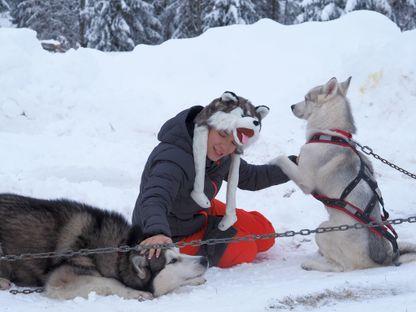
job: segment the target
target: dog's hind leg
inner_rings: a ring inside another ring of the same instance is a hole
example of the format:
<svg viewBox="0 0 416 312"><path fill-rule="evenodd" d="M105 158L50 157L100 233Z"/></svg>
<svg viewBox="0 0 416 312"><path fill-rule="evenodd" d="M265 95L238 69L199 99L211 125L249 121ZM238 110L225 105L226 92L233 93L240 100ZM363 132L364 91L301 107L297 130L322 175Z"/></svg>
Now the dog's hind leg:
<svg viewBox="0 0 416 312"><path fill-rule="evenodd" d="M399 249L401 254L398 260L399 260L400 263L405 263L409 262L416 261L416 245L412 243L406 242L398 242Z"/></svg>
<svg viewBox="0 0 416 312"><path fill-rule="evenodd" d="M71 299L78 297L88 298L89 292L94 292L98 295L104 296L115 295L127 299L136 299L141 301L154 298L151 293L137 290L127 287L116 279L99 276L98 273L94 275L79 275L74 272L74 268L70 266L64 265L52 272L47 281L45 289L47 297L58 299Z"/></svg>
<svg viewBox="0 0 416 312"><path fill-rule="evenodd" d="M0 276L0 290L5 290L10 289L12 285L10 281L8 279L2 278Z"/></svg>
<svg viewBox="0 0 416 312"><path fill-rule="evenodd" d="M10 289L12 285L10 279L9 281L10 275L10 265L5 262L0 262L0 290L5 290ZM1 244L0 245L0 255L2 255Z"/></svg>
<svg viewBox="0 0 416 312"><path fill-rule="evenodd" d="M378 264L384 264L385 262L389 257L389 246L387 240L382 237L377 236L374 234L368 231L369 238L368 241L369 252L369 256L371 260Z"/></svg>
<svg viewBox="0 0 416 312"><path fill-rule="evenodd" d="M344 271L342 267L339 265L333 262L329 261L325 258L324 257L320 257L320 258L313 259L309 259L302 263L301 266L303 269L308 271L313 270L325 272L340 272Z"/></svg>

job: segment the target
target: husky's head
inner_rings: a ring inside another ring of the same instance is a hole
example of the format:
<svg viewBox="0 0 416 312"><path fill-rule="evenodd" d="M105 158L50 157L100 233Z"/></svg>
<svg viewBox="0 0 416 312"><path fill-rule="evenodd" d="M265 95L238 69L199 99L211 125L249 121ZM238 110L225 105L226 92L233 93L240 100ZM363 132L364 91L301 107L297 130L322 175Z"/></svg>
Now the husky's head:
<svg viewBox="0 0 416 312"><path fill-rule="evenodd" d="M204 125L233 134L234 140L238 148L237 151L241 153L243 149L248 146L256 140L261 129L262 121L269 112L269 108L266 106L255 106L248 100L242 97L238 96L232 92L226 90L220 98L216 99L203 109L197 117L195 121L198 125Z"/></svg>
<svg viewBox="0 0 416 312"><path fill-rule="evenodd" d="M179 287L187 284L186 281L203 275L207 269L208 265L207 258L200 256L190 256L179 253L178 248L163 249L158 259L154 256L150 259L148 259L147 253L143 254L132 252L127 256L128 261L128 265L120 268L119 274L124 284L132 288L140 290L150 290L155 297L162 295L174 290Z"/></svg>
<svg viewBox="0 0 416 312"><path fill-rule="evenodd" d="M348 100L346 96L350 84L351 78L350 76L346 81L339 83L336 78L332 78L325 84L311 89L306 95L304 100L291 106L294 115L299 118L304 119L308 121L308 127L318 129L344 128L354 134L355 130L354 123Z"/></svg>
<svg viewBox="0 0 416 312"><path fill-rule="evenodd" d="M150 263L150 267L157 272L152 281L152 292L155 297L160 296L174 290L183 285L187 285L189 281L202 276L206 271L208 267L208 261L206 257L200 256L192 256L180 254L178 249L167 249L164 253L164 257L162 257L162 261L156 262L153 265L151 260ZM195 284L193 281L191 284ZM202 282L204 281L201 277Z"/></svg>

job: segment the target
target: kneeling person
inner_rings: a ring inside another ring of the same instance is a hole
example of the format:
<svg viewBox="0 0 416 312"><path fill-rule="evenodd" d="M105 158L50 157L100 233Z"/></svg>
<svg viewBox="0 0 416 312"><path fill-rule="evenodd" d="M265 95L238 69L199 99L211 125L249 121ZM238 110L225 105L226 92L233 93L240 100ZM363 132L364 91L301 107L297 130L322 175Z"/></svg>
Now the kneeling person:
<svg viewBox="0 0 416 312"><path fill-rule="evenodd" d="M140 191L133 214L133 224L139 225L147 238L141 243L145 245L159 244L200 239L240 237L252 234L268 234L276 232L271 224L260 212L237 209L237 222L225 231L218 230L218 225L225 213L225 204L215 199L223 181L227 179L230 168L232 154L236 152L237 146L232 133L211 127L209 129L207 145L207 155L205 171L204 193L211 202L211 208L202 208L190 197L194 186L195 172L193 152L193 143L195 120L204 107L195 106L181 112L163 125L158 135L159 143L150 154L142 174ZM210 265L225 268L241 263L253 261L258 252L266 251L274 245L274 238L265 240L251 241L244 241L236 243L181 248L181 252L192 255L198 254L208 256ZM275 185L287 182L288 178L277 165L252 165L241 159L239 170L239 177L238 188L245 190L260 190ZM149 257L158 256L161 250L150 250ZM242 97L236 96L239 101L248 101ZM221 97L213 101L222 101Z"/></svg>

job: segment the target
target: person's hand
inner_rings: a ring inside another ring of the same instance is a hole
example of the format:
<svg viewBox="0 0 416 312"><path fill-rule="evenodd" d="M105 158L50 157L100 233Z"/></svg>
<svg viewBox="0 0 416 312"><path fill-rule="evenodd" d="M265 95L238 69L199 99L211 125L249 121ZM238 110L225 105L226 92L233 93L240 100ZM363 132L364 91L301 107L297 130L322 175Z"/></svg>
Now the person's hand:
<svg viewBox="0 0 416 312"><path fill-rule="evenodd" d="M157 234L146 239L141 242L140 245L146 245L163 244L172 243L172 239L169 237L162 234ZM160 247L159 249L152 249L154 248L150 249L149 248L148 259L150 259L155 255L157 259L160 255L161 251Z"/></svg>

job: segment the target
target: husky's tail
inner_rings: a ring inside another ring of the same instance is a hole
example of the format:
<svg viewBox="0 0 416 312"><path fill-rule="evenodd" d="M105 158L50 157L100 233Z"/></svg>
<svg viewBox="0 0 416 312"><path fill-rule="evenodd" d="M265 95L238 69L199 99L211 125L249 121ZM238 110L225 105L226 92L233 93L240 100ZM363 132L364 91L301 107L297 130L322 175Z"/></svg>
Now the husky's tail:
<svg viewBox="0 0 416 312"><path fill-rule="evenodd" d="M416 244L411 243L407 242L398 242L399 249L400 251L400 255L398 259L398 262L401 263L407 263L412 261L416 261Z"/></svg>

